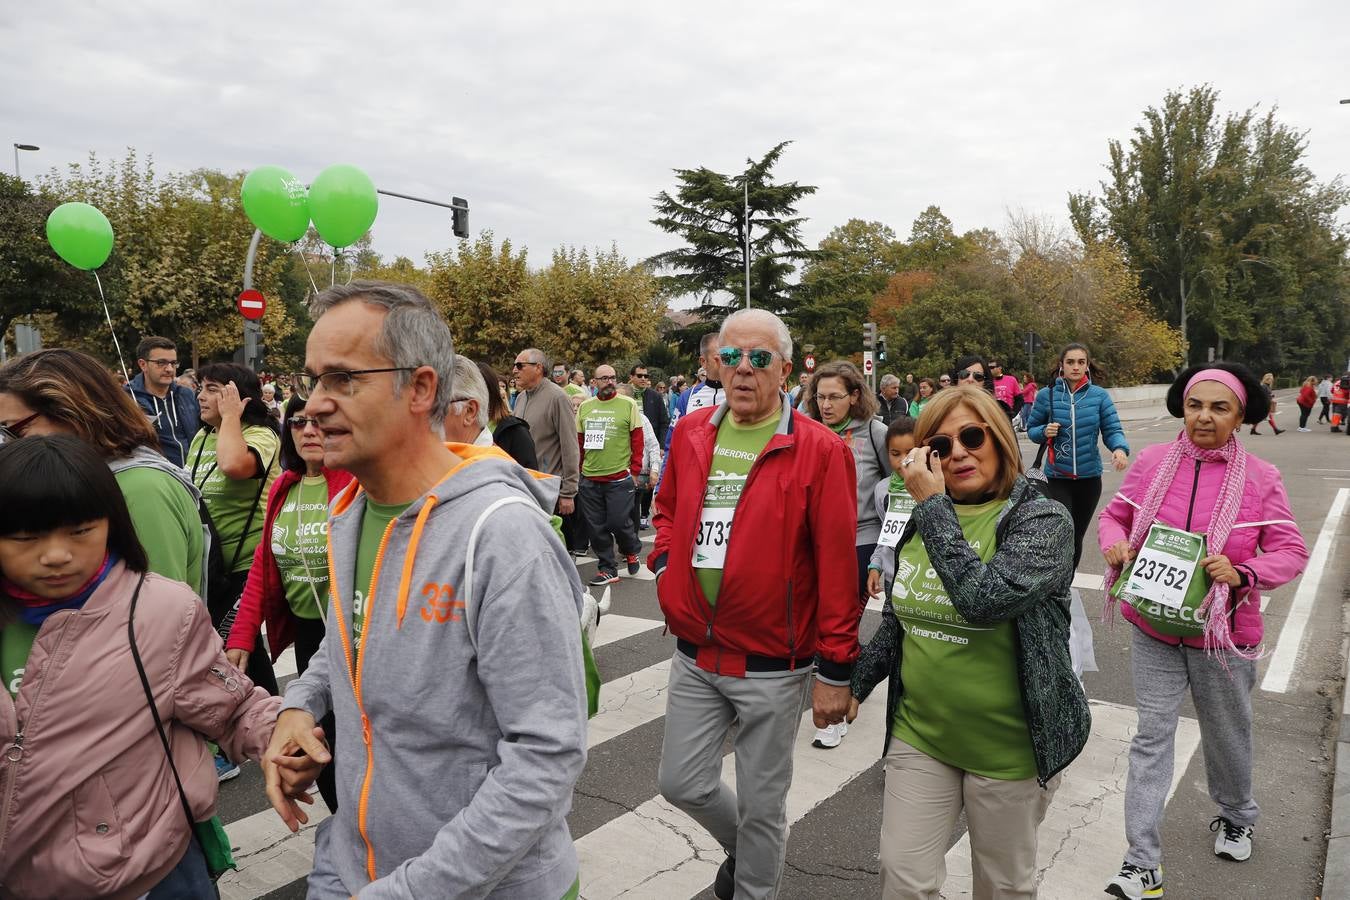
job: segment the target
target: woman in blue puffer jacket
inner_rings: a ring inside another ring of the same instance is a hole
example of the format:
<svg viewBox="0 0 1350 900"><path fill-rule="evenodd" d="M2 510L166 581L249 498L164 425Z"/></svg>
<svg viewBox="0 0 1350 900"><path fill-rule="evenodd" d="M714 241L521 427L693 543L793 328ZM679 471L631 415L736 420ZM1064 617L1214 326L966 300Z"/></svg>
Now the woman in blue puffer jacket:
<svg viewBox="0 0 1350 900"><path fill-rule="evenodd" d="M1117 471L1123 471L1128 465L1129 447L1112 400L1105 389L1094 383L1097 370L1090 360L1088 348L1080 343L1071 343L1061 351L1057 372L1049 385L1039 391L1027 423L1027 434L1034 443L1047 444L1044 467L1051 497L1064 504L1072 516L1075 528L1075 570L1081 557L1083 538L1100 500L1102 464L1096 441L1100 439L1111 452L1112 464Z"/></svg>

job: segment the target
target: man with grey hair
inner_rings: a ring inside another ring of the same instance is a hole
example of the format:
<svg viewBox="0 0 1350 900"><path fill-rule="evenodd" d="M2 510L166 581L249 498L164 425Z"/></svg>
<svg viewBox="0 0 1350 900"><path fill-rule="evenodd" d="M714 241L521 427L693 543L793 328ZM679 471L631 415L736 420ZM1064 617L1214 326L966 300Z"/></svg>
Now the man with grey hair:
<svg viewBox="0 0 1350 900"><path fill-rule="evenodd" d="M291 831L308 819L296 803L329 755L315 722L331 710L337 719L339 812L318 826L307 896L318 900L463 896L555 900L576 887L579 867L565 817L586 757L586 693L577 627L584 595L574 566L553 537L546 512L555 503L557 479L537 479L493 448L446 447L440 433L455 399L450 331L426 298L409 286L360 281L323 291L310 307L316 321L307 341L305 371L294 379L324 435L325 466L350 470L357 480L334 499L330 514L330 600L325 639L306 672L290 683L264 763L269 799Z"/></svg>
<svg viewBox="0 0 1350 900"><path fill-rule="evenodd" d="M548 357L538 348L528 348L517 353L513 368L518 389L513 414L527 422L534 443L540 471L560 477L561 483L557 512L564 519L564 529L569 551L577 555L586 549L587 525L576 504L580 473L581 452L576 439L576 418L566 392L546 376L550 370Z"/></svg>
<svg viewBox="0 0 1350 900"><path fill-rule="evenodd" d="M715 879L714 895L725 900L775 897L784 864L787 836L786 797L792 776L793 743L807 702L817 729L843 721L850 699L849 681L858 650L855 472L852 452L831 430L794 409L780 386L791 370L792 341L780 318L762 309L735 312L722 324L718 350L705 363L726 388L722 404L688 413L674 433L663 482L655 503L656 540L647 565L657 576L658 601L678 644L671 666L659 782L663 796L706 828L728 854ZM734 789L721 780L723 745L734 724L737 783Z"/></svg>
<svg viewBox="0 0 1350 900"><path fill-rule="evenodd" d="M898 417L908 414L908 403L900 394L900 382L898 377L893 374L888 373L881 378L878 395L879 405L878 416L887 426Z"/></svg>

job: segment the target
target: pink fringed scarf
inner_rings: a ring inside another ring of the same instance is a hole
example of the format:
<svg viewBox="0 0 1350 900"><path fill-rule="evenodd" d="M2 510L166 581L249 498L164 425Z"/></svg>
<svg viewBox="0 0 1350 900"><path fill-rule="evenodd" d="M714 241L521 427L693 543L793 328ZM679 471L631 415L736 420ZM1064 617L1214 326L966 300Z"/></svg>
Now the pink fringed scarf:
<svg viewBox="0 0 1350 900"><path fill-rule="evenodd" d="M1208 552L1213 555L1221 554L1237 518L1246 480L1246 453L1233 434L1222 448L1211 450L1197 447L1183 431L1176 440L1154 474L1143 502L1135 513L1128 540L1131 551L1138 552L1184 459L1226 463L1226 468L1207 533ZM1221 655L1220 650L1247 659L1259 658L1260 649L1245 650L1234 645L1231 633L1231 617L1232 589L1228 585L1215 581L1198 611L1204 618L1204 647L1206 652ZM1104 577L1106 592L1106 613L1108 620L1113 617L1117 600L1109 593L1122 571L1120 567L1109 567Z"/></svg>

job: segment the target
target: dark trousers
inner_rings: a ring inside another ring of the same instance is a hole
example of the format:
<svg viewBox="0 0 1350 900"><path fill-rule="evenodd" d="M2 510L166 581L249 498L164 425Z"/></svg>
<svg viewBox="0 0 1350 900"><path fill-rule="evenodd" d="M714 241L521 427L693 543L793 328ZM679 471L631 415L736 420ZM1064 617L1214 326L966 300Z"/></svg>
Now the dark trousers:
<svg viewBox="0 0 1350 900"><path fill-rule="evenodd" d="M1317 423L1330 422L1330 398L1319 398L1321 403L1321 410Z"/></svg>
<svg viewBox="0 0 1350 900"><path fill-rule="evenodd" d="M1074 565L1076 570L1081 559L1083 539L1095 513L1102 492L1102 482L1100 477L1071 479L1048 478L1048 492L1051 498L1063 504L1069 511L1073 519L1075 536L1074 551Z"/></svg>
<svg viewBox="0 0 1350 900"><path fill-rule="evenodd" d="M325 634L325 623L323 619L306 619L296 617L295 622L295 651L298 674L304 674L311 659L318 650ZM317 779L317 786L320 794L331 813L336 813L338 808L335 785L335 718L331 711L318 723L323 729L333 760L322 770Z"/></svg>
<svg viewBox="0 0 1350 900"><path fill-rule="evenodd" d="M634 521L635 487L633 479L629 476L617 481L594 481L583 476L580 480L578 498L590 530L591 545L599 561L599 569L610 574L618 573L614 549L616 539L620 552L626 556L639 554L641 547Z"/></svg>
<svg viewBox="0 0 1350 900"><path fill-rule="evenodd" d="M205 857L197 840L194 836L189 840L187 848L181 860L166 876L145 895L148 900L200 900L219 897L215 884L211 880Z"/></svg>
<svg viewBox="0 0 1350 900"><path fill-rule="evenodd" d="M1299 406L1300 412L1299 428L1306 428L1307 422L1312 410L1312 407L1305 407Z"/></svg>
<svg viewBox="0 0 1350 900"><path fill-rule="evenodd" d="M263 688L271 695L276 696L280 693L276 678L264 640L260 632L255 641L255 645L249 657L245 673L254 684ZM235 598L234 605L236 609L249 573L245 571L230 574L230 594Z"/></svg>
<svg viewBox="0 0 1350 900"><path fill-rule="evenodd" d="M877 546L876 542L865 545L859 545L855 546L856 554L859 585L858 594L861 604L865 606L868 600L867 591L868 569L871 558Z"/></svg>

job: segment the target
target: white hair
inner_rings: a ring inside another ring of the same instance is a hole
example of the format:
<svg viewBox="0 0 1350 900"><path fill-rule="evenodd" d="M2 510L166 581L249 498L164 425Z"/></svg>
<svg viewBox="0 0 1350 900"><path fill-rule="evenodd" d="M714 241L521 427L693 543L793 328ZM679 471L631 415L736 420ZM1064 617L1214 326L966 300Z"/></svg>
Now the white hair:
<svg viewBox="0 0 1350 900"><path fill-rule="evenodd" d="M895 374L887 373L881 377L879 386L884 388L885 387L893 385L897 385L901 382Z"/></svg>
<svg viewBox="0 0 1350 900"><path fill-rule="evenodd" d="M724 319L718 332L719 342L732 324L766 325L774 331L778 346L775 350L789 363L792 359L793 346L790 332L781 318L767 310L752 308L736 311Z"/></svg>
<svg viewBox="0 0 1350 900"><path fill-rule="evenodd" d="M449 404L450 414L461 415L464 411L464 404L471 400L477 403L476 422L480 430L488 425L489 413L489 400L488 389L477 363L461 354L456 354L453 365L453 374L454 394Z"/></svg>

